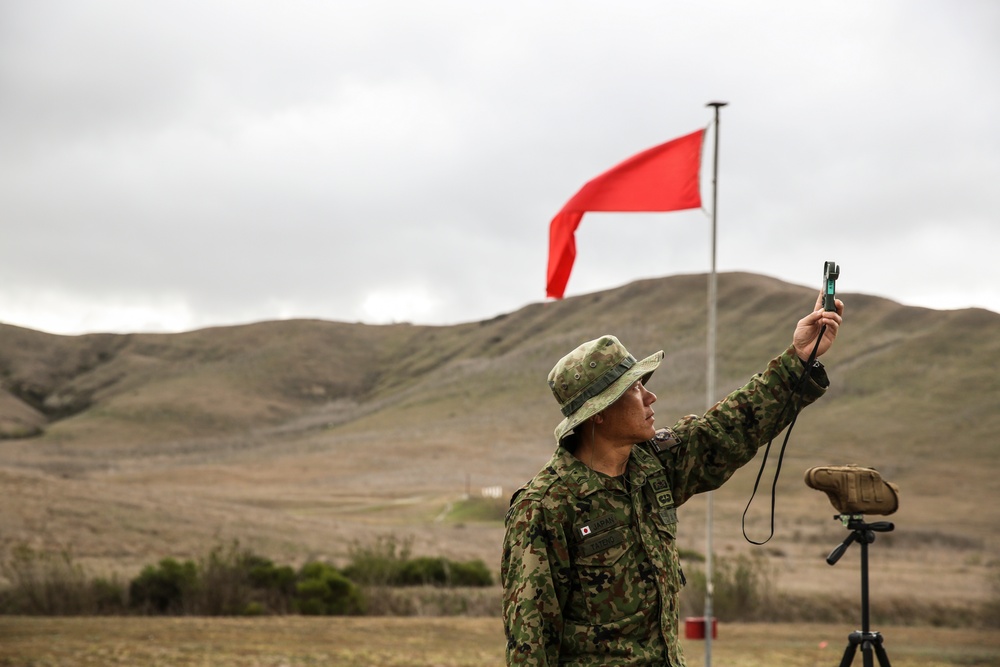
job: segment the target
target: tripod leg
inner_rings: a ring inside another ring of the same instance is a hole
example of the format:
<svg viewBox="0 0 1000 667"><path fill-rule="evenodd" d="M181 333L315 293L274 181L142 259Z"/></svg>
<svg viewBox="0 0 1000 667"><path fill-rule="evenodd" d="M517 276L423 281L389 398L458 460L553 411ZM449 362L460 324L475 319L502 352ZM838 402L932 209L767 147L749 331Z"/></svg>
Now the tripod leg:
<svg viewBox="0 0 1000 667"><path fill-rule="evenodd" d="M856 642L853 641L853 636L852 634L848 645L845 649L840 666L841 667L849 667L852 663L858 646Z"/></svg>
<svg viewBox="0 0 1000 667"><path fill-rule="evenodd" d="M871 642L866 640L862 645L863 667L874 667L874 657Z"/></svg>
<svg viewBox="0 0 1000 667"><path fill-rule="evenodd" d="M891 667L887 654L882 645L882 639L881 635L878 635L877 640L874 644L875 653L876 653L880 667Z"/></svg>

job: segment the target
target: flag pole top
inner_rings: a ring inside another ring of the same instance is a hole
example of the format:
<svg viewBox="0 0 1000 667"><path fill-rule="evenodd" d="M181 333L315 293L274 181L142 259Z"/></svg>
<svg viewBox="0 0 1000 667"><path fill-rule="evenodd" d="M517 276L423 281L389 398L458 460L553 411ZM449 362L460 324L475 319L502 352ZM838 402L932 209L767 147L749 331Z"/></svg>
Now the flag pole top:
<svg viewBox="0 0 1000 667"><path fill-rule="evenodd" d="M706 104L706 106L718 108L729 105L728 104L728 102L720 101L714 101Z"/></svg>

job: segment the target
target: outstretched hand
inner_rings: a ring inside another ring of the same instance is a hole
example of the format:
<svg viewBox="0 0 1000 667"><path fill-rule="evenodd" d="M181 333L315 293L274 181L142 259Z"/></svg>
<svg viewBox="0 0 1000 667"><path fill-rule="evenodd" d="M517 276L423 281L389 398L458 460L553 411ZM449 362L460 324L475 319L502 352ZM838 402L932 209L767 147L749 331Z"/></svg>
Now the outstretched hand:
<svg viewBox="0 0 1000 667"><path fill-rule="evenodd" d="M800 359L807 362L812 352L824 325L826 326L816 352L817 357L823 355L832 345L837 335L844 311L844 303L838 299L835 300L836 312L823 310L823 294L820 293L813 312L798 321L793 336L793 346Z"/></svg>

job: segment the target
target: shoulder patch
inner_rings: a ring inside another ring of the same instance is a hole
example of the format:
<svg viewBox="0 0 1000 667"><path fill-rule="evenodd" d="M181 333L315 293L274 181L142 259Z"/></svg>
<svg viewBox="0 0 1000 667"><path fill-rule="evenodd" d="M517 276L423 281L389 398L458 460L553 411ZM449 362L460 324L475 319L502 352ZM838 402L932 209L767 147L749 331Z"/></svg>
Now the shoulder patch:
<svg viewBox="0 0 1000 667"><path fill-rule="evenodd" d="M661 428L656 431L652 440L650 441L654 450L658 453L674 447L680 444L680 439L671 428Z"/></svg>

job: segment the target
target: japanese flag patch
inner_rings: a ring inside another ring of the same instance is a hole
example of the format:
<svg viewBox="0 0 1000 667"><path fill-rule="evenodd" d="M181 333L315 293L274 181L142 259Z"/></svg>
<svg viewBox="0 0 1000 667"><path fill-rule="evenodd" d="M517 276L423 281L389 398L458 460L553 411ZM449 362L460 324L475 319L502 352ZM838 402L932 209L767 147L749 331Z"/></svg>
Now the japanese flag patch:
<svg viewBox="0 0 1000 667"><path fill-rule="evenodd" d="M595 519L591 519L581 524L577 524L575 528L577 530L580 540L589 536L601 533L621 524L613 514L607 514Z"/></svg>

